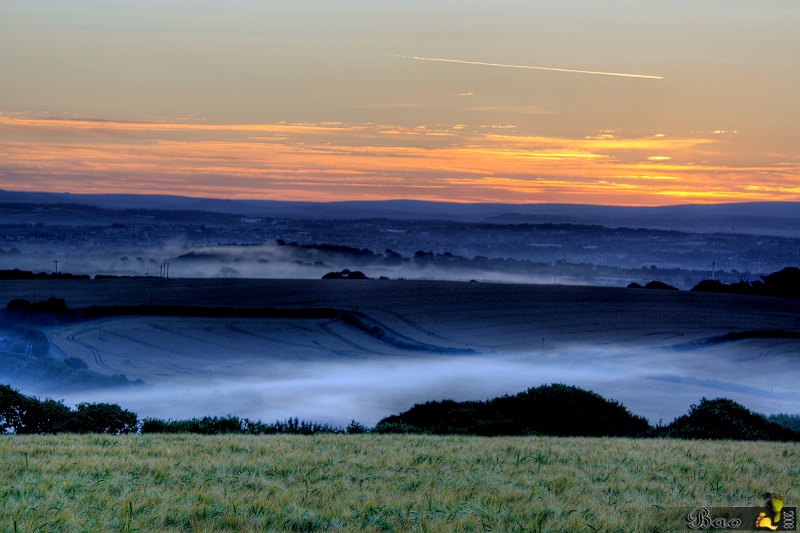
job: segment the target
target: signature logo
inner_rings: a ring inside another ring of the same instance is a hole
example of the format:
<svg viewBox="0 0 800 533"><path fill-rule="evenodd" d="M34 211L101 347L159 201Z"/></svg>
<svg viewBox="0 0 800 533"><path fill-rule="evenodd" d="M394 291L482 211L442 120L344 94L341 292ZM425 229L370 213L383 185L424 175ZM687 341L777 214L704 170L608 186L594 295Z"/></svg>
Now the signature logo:
<svg viewBox="0 0 800 533"><path fill-rule="evenodd" d="M699 507L691 509L685 514L686 526L692 530L704 530L708 529L742 531L797 531L796 507L785 507L785 498L779 493L768 492L764 495L765 505L761 507Z"/></svg>

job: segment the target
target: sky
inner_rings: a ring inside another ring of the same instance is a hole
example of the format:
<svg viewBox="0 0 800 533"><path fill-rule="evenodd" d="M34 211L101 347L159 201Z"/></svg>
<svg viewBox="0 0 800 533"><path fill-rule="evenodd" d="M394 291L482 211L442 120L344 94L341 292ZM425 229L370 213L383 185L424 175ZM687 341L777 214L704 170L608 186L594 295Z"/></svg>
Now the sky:
<svg viewBox="0 0 800 533"><path fill-rule="evenodd" d="M9 0L0 2L0 189L81 193L172 194L199 197L317 201L403 199L464 202L553 203L640 205L800 200L800 3L796 0L542 0L244 0L210 1Z"/></svg>

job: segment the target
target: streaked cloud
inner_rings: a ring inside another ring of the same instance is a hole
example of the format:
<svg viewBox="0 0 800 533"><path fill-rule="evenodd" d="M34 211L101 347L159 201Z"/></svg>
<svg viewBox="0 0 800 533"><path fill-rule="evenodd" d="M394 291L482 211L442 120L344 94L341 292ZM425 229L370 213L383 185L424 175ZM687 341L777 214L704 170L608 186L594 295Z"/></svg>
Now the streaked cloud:
<svg viewBox="0 0 800 533"><path fill-rule="evenodd" d="M754 200L800 200L800 161L795 157L755 165L737 157L737 148L731 140L712 134L705 136L625 136L624 132L572 138L521 135L497 126L433 124L405 127L388 124L305 123L246 124L150 123L1 116L0 121L0 188L73 192L162 193L231 198L261 198L328 201L350 199L410 198L472 202L573 202L635 205Z"/></svg>

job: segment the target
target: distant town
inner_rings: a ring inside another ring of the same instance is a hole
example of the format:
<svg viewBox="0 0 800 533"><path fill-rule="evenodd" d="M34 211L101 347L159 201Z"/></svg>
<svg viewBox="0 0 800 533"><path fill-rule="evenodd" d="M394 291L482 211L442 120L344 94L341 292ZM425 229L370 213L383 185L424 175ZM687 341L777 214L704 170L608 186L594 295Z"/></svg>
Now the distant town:
<svg viewBox="0 0 800 533"><path fill-rule="evenodd" d="M703 279L717 279L726 283L756 280L769 273L800 264L800 238L787 236L698 232L555 222L475 222L431 219L419 220L379 218L340 219L258 216L191 210L112 209L76 204L0 203L0 268L93 275L163 275L164 262L170 263L173 277L321 277L326 271L359 268L368 276L503 280L508 275L515 281L592 284L617 286L660 280L680 288L690 288Z"/></svg>

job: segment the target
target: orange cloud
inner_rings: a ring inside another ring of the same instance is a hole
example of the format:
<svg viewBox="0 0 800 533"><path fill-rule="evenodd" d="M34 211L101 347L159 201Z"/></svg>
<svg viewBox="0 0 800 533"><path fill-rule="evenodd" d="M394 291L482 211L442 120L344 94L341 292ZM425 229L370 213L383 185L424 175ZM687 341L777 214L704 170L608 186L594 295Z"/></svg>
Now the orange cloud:
<svg viewBox="0 0 800 533"><path fill-rule="evenodd" d="M410 198L478 202L569 202L644 205L697 202L800 199L800 160L765 156L759 165L752 165L753 158L736 158L740 148L718 135L677 137L655 136L625 138L621 133L573 139L490 133L463 124L409 127L374 124L262 124L144 123L0 116L0 188L19 190L172 194L234 198L267 198L291 200L319 200Z"/></svg>

